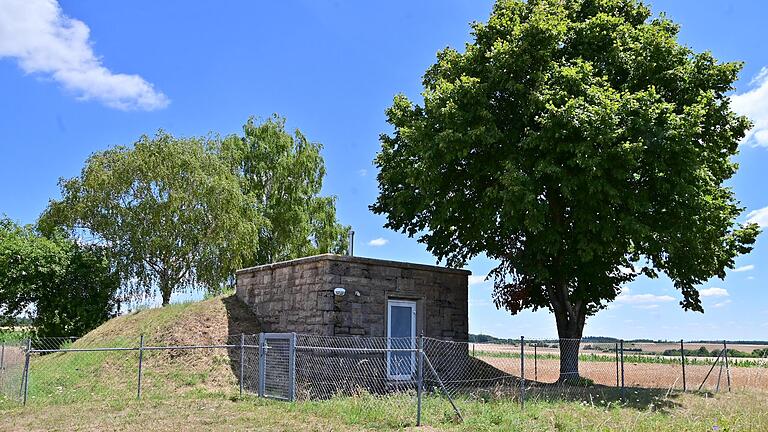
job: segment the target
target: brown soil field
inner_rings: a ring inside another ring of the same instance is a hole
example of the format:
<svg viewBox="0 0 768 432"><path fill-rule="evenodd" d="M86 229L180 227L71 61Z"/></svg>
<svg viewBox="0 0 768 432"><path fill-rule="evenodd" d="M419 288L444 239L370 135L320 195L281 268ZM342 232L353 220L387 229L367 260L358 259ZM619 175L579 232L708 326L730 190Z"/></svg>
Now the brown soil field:
<svg viewBox="0 0 768 432"><path fill-rule="evenodd" d="M624 362L624 382L627 387L659 388L664 389L683 389L682 366L673 364L643 363ZM758 367L730 367L731 386L732 390L747 389L768 390L768 368ZM559 378L559 359L541 359L525 358L525 379L548 383L554 383ZM579 367L580 375L592 380L598 385L616 386L617 382L616 364L609 362L591 362L581 361ZM486 357L478 357L483 361L511 375L520 376L520 358ZM686 389L697 389L711 369L711 365L686 365ZM701 390L714 390L720 375L720 390L727 389L728 377L724 368L721 374L719 364L713 370Z"/></svg>
<svg viewBox="0 0 768 432"><path fill-rule="evenodd" d="M625 344L625 348L640 348L643 352L660 353L666 350L677 349L681 348L679 342L671 342L669 343L637 343ZM761 349L768 348L768 345L752 344L727 344L727 348L749 353L757 349ZM703 346L709 351L722 349L723 347L722 343L706 343L684 342L685 349L690 349L694 350Z"/></svg>
<svg viewBox="0 0 768 432"><path fill-rule="evenodd" d="M670 343L625 343L624 347L627 354L632 354L638 352L629 350L640 349L643 354L660 354L667 350L680 349L679 343L668 342ZM489 352L519 353L520 349L519 345L498 344L486 343L470 343L470 350ZM727 344L728 348L748 353L750 353L757 349L763 349L768 348L768 345L750 344ZM722 349L723 344L685 342L685 349L695 350L703 346L709 351ZM585 343L581 343L581 353L598 353L605 352L595 349L588 349L586 346L613 349L614 344ZM556 354L559 352L557 348L539 347L536 349L540 353L551 353ZM526 352L533 352L533 347L529 345L525 347Z"/></svg>

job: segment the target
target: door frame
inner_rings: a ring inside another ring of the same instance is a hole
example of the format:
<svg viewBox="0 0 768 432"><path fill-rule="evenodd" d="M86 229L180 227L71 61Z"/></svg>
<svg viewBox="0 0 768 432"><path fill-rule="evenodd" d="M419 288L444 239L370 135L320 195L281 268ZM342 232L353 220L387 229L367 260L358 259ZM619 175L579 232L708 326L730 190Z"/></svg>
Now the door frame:
<svg viewBox="0 0 768 432"><path fill-rule="evenodd" d="M410 348L415 350L417 313L417 302L414 300L392 299L387 299L386 310L387 308L387 350L392 349L391 343L392 339L391 333L392 325L392 306L407 307L411 309L411 339ZM391 357L394 352L387 351L386 356L387 378L391 380L408 380L412 379L416 369L416 352L410 352L410 373L406 374L401 374L395 375L391 374Z"/></svg>

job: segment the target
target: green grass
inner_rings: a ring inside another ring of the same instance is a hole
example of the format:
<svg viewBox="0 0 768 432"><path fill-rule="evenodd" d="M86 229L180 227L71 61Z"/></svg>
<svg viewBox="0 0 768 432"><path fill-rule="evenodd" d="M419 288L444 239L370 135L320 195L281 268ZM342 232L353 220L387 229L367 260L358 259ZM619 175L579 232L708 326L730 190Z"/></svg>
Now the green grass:
<svg viewBox="0 0 768 432"><path fill-rule="evenodd" d="M92 400L66 405L0 405L0 431L25 430L235 430L304 431L317 430L400 430L414 428L416 424L416 404L414 394L401 394L382 397L365 394L328 400L288 403L249 397L239 398L227 393L201 391L173 398L152 398L140 401L131 400L105 401ZM663 430L688 431L721 430L768 430L768 398L763 394L742 393L717 395L693 394L680 395L642 405L624 405L613 402L602 404L576 400L547 400L529 401L522 410L517 401L503 398L487 401L461 399L457 401L465 420L459 422L445 398L432 395L424 397L422 423L429 430L468 431L500 431L557 430L567 431L598 430L654 431Z"/></svg>
<svg viewBox="0 0 768 432"><path fill-rule="evenodd" d="M0 343L9 342L18 342L23 340L27 338L29 333L27 331L19 330L9 330L5 329L0 331Z"/></svg>
<svg viewBox="0 0 768 432"><path fill-rule="evenodd" d="M24 408L14 401L0 400L0 431L53 430L109 430L124 431L228 430L301 431L324 430L400 430L414 428L416 423L416 401L413 392L379 397L364 393L351 397L338 397L328 400L285 403L248 396L239 398L229 355L221 350L210 352L144 352L143 399L136 401L138 352L59 353L33 357L30 371L29 403ZM457 403L465 419L460 422L445 398L431 394L424 397L422 422L427 430L474 431L559 430L573 431L588 430L692 431L705 430L768 430L768 393L724 393L713 397L707 394L666 395L665 391L628 389L627 404L617 403L616 390L596 386L571 391L561 395L530 393L524 410L515 398L493 393L459 397ZM180 337L212 331L231 310L224 310L218 297L204 302L172 305L162 309L147 310L112 320L74 343L72 347L101 346L135 346L142 332L150 343L169 341L184 342ZM616 361L612 355L586 354L581 361ZM625 361L635 361L633 356L625 356Z"/></svg>

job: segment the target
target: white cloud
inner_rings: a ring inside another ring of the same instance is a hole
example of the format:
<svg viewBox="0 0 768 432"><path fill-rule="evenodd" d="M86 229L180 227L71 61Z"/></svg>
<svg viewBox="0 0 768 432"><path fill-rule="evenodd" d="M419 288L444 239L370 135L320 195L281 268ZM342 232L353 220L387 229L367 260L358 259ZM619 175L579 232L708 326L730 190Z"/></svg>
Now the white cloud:
<svg viewBox="0 0 768 432"><path fill-rule="evenodd" d="M644 305L675 301L674 297L667 295L641 294L630 294L630 287L625 287L620 294L616 297L615 302L629 304L646 304Z"/></svg>
<svg viewBox="0 0 768 432"><path fill-rule="evenodd" d="M386 238L379 237L368 242L368 245L372 246L377 247L383 246L389 243L389 240L385 239Z"/></svg>
<svg viewBox="0 0 768 432"><path fill-rule="evenodd" d="M730 295L727 290L723 288L715 287L711 287L709 288L703 289L699 291L701 297L726 297Z"/></svg>
<svg viewBox="0 0 768 432"><path fill-rule="evenodd" d="M768 227L768 206L757 210L752 211L747 214L747 223L755 223L762 227Z"/></svg>
<svg viewBox="0 0 768 432"><path fill-rule="evenodd" d="M731 97L731 107L738 113L748 117L753 121L754 126L746 135L742 142L751 144L753 146L768 146L768 67L763 67L757 76L750 83L752 88L744 93L736 94Z"/></svg>
<svg viewBox="0 0 768 432"><path fill-rule="evenodd" d="M495 306L493 303L487 300L474 300L470 298L469 300L468 298L468 306L473 307L486 307Z"/></svg>
<svg viewBox="0 0 768 432"><path fill-rule="evenodd" d="M89 37L90 29L84 22L66 16L56 0L3 0L0 10L0 57L14 58L23 71L30 74L41 74L54 80L82 100L96 100L109 107L124 110L153 110L168 106L169 99L138 75L114 73L105 67L93 51Z"/></svg>
<svg viewBox="0 0 768 432"><path fill-rule="evenodd" d="M728 299L724 301L716 304L713 306L716 308L720 308L725 306L731 303L732 301L729 299Z"/></svg>
<svg viewBox="0 0 768 432"><path fill-rule="evenodd" d="M368 171L365 169L359 169L358 172L359 176L363 177L367 175Z"/></svg>
<svg viewBox="0 0 768 432"><path fill-rule="evenodd" d="M755 267L754 265L750 264L751 265L747 265L739 267L733 270L733 272L744 272L753 270Z"/></svg>
<svg viewBox="0 0 768 432"><path fill-rule="evenodd" d="M471 275L470 274L468 283L470 286L475 285L483 284L491 281L486 281L487 275Z"/></svg>

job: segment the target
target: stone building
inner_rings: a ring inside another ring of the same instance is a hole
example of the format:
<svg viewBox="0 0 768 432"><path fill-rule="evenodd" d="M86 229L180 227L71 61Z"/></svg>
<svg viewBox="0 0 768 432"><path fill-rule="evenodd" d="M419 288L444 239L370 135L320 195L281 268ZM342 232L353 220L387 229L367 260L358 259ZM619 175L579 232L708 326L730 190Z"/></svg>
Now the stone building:
<svg viewBox="0 0 768 432"><path fill-rule="evenodd" d="M325 254L238 270L236 274L236 292L238 297L253 309L263 332L293 332L312 335L328 336L414 337L423 333L427 337L463 341L468 339L468 271L426 265L350 256Z"/></svg>

